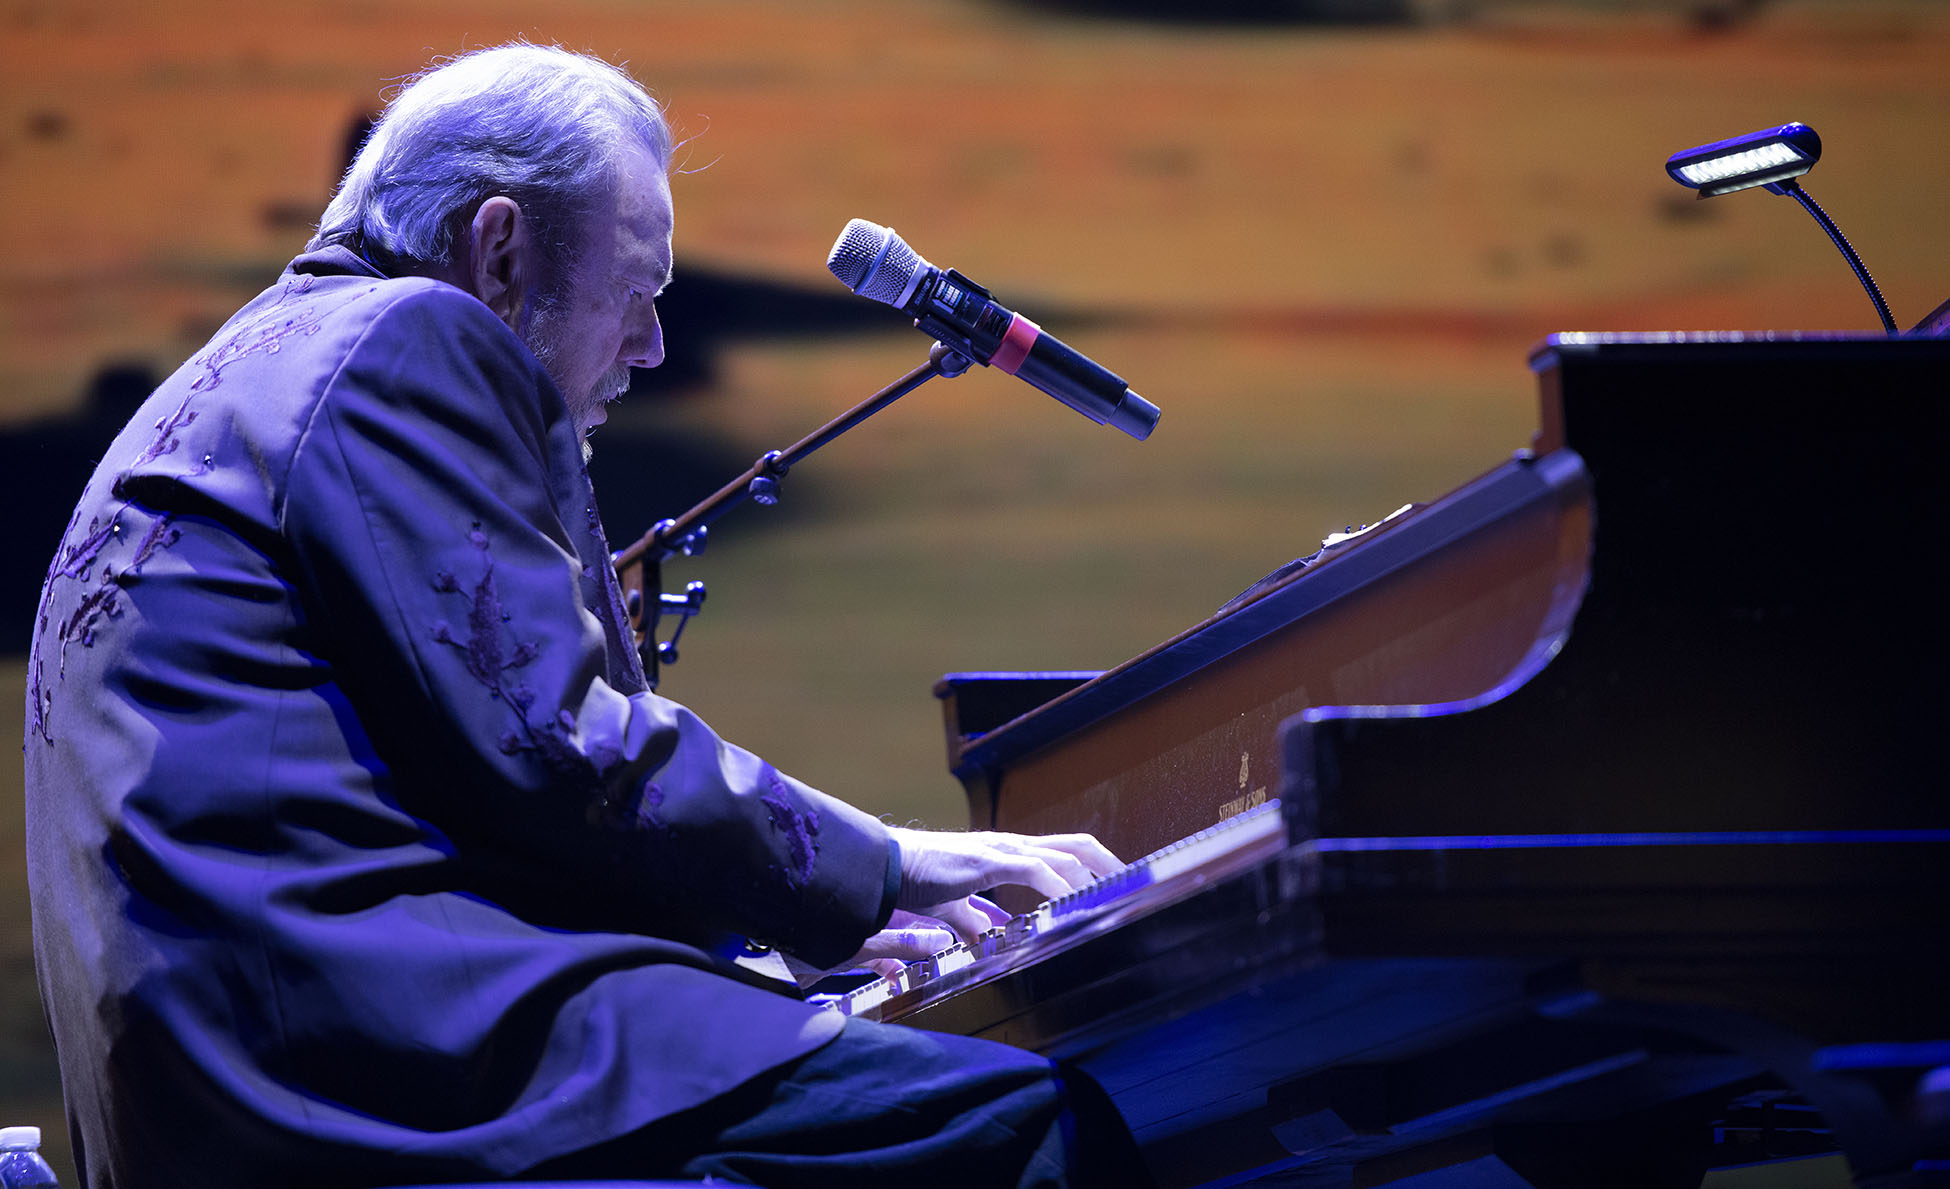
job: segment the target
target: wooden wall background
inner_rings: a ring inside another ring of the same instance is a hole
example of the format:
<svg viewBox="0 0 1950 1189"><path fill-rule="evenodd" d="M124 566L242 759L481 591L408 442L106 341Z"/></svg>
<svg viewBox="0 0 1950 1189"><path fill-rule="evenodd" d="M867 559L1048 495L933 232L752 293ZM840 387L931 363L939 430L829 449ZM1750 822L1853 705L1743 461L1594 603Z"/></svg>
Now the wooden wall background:
<svg viewBox="0 0 1950 1189"><path fill-rule="evenodd" d="M937 264L961 268L1127 378L1165 411L1153 440L1136 444L995 373L928 386L792 475L781 511L733 513L711 551L674 577L707 579L712 597L665 689L789 771L897 820L957 825L960 793L945 773L931 682L948 669L1109 667L1176 632L1327 532L1447 490L1525 444L1535 415L1525 350L1555 329L1874 328L1873 312L1837 253L1795 205L1756 192L1695 204L1660 168L1672 150L1796 118L1819 129L1827 154L1807 183L1875 271L1904 326L1950 295L1949 12L1932 0L1782 0L1751 6L1654 0L1478 1L1469 15L1424 26L1208 25L1093 17L989 0L400 0L234 4L216 0L0 0L0 482L11 483L1 587L27 606L117 400L176 364L298 249L330 191L352 120L430 58L521 35L628 60L692 139L678 182L678 303L688 276L708 295L685 366L649 380L597 441L616 479L605 517L619 542L675 508L666 472L721 480L920 362L927 342L894 318L858 317L822 266L833 236L855 215L893 225ZM0 1122L39 1122L64 1160L56 1080L32 982L16 768L0 782ZM18 708L22 661L0 663ZM1709 507L1674 532L1715 531Z"/></svg>

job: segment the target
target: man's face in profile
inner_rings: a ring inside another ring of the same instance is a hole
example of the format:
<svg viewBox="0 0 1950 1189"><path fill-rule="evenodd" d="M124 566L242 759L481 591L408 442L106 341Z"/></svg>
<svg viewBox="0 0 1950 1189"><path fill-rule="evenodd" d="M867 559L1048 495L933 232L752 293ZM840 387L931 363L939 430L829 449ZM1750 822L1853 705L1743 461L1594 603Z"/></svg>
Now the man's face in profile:
<svg viewBox="0 0 1950 1189"><path fill-rule="evenodd" d="M667 175L647 152L626 153L617 169L617 185L585 220L580 264L555 293L534 298L522 336L563 393L579 435L584 438L607 419L606 404L628 390L631 367L656 367L664 357L662 333L654 302L671 278L673 211Z"/></svg>

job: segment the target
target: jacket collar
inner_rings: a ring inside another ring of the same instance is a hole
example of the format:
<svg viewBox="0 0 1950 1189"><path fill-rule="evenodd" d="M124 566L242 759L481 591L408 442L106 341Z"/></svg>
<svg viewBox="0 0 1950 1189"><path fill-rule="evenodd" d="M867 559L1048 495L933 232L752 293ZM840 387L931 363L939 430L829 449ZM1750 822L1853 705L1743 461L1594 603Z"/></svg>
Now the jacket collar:
<svg viewBox="0 0 1950 1189"><path fill-rule="evenodd" d="M388 275L373 264L344 245L330 244L315 250L304 253L292 260L286 271L290 273L323 276L364 276L383 279Z"/></svg>

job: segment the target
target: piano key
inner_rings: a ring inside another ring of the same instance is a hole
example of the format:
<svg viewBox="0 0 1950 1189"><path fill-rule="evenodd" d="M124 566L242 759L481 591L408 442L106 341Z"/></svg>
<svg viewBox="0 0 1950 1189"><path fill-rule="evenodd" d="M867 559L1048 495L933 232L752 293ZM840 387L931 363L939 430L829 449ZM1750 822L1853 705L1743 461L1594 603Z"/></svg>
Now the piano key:
<svg viewBox="0 0 1950 1189"><path fill-rule="evenodd" d="M820 1000L821 1005L844 1014L879 1019L894 998L935 985L952 975L971 970L970 978L954 980L956 989L968 985L999 964L992 960L1008 956L1028 957L1034 946L1130 901L1138 892L1184 879L1196 880L1202 871L1233 856L1277 847L1285 843L1285 828L1277 799L1171 844L1073 892L1013 918L970 943L958 943L927 958L906 965L896 976L864 985L846 994ZM929 998L925 991L909 1009ZM1012 970L1023 962L1007 963Z"/></svg>

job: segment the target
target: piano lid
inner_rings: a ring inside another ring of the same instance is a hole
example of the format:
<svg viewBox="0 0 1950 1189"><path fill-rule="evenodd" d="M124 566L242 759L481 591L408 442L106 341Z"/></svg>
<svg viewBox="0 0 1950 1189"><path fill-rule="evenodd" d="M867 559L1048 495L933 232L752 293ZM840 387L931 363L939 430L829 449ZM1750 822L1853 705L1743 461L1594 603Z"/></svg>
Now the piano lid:
<svg viewBox="0 0 1950 1189"><path fill-rule="evenodd" d="M1950 630L1934 575L1945 534L1938 518L1950 499L1950 340L1803 334L1682 336L1554 335L1533 356L1545 403L1539 449L1575 451L1589 472L1597 512L1589 587L1560 656L1508 700L1472 714L1407 723L1391 708L1312 707L1294 722L1290 763L1306 775L1317 831L1326 836L1634 831L1911 829L1950 825L1950 804L1938 795Z"/></svg>
<svg viewBox="0 0 1950 1189"><path fill-rule="evenodd" d="M1430 505L1413 507L1351 539L1343 552L1331 545L1303 560L1308 564L1289 563L1201 623L1113 669L1100 674L949 674L937 685L936 694L944 698L998 679L1046 681L1038 692L1064 691L995 726L966 735L949 766L964 779L981 769L997 769L1053 741L1109 717L1215 663L1263 644L1270 636L1320 608L1359 594L1423 559L1540 504L1560 501L1579 488L1582 478L1577 458L1569 454L1538 459L1527 451Z"/></svg>

